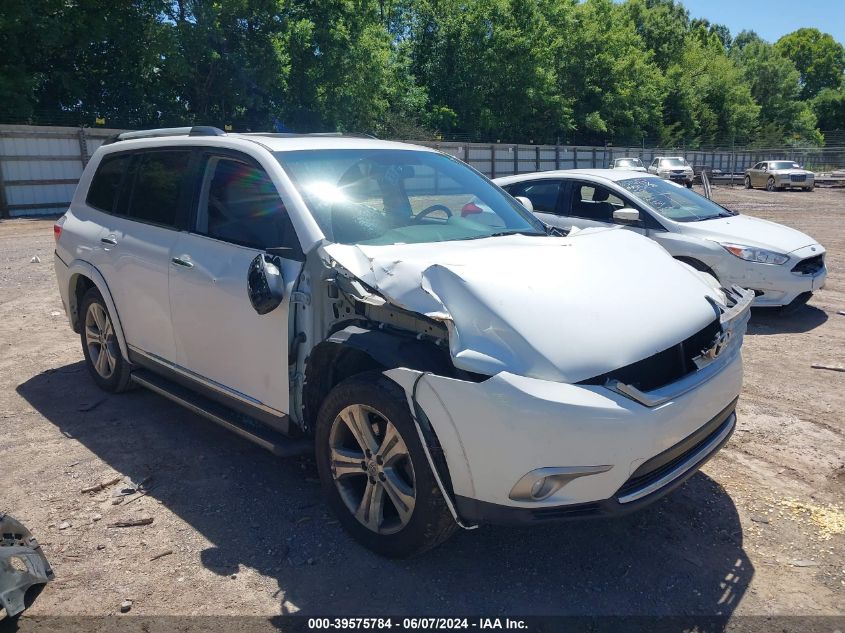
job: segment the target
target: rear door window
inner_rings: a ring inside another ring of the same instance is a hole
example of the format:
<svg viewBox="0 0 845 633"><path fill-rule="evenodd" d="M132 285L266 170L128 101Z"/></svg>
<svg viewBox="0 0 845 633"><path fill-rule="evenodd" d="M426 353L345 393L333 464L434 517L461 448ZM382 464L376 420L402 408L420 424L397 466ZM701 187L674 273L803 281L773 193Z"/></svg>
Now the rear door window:
<svg viewBox="0 0 845 633"><path fill-rule="evenodd" d="M186 178L188 174L191 155L191 150L169 150L161 151L144 152L139 157L128 213L129 217L133 219L169 227L176 226L182 205L181 200Z"/></svg>
<svg viewBox="0 0 845 633"><path fill-rule="evenodd" d="M110 213L114 210L116 200L125 174L131 161L131 156L125 154L104 157L100 163L93 178L87 194L86 203L90 206L99 210Z"/></svg>
<svg viewBox="0 0 845 633"><path fill-rule="evenodd" d="M599 185L582 183L573 183L571 209L570 215L590 220L613 223L613 211L624 207L623 200L606 188Z"/></svg>

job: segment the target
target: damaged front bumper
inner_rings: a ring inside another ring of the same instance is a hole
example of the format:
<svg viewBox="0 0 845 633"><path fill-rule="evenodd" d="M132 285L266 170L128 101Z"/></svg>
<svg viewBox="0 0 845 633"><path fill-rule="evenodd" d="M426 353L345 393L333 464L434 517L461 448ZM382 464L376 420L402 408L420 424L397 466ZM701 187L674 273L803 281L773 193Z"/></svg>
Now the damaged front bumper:
<svg viewBox="0 0 845 633"><path fill-rule="evenodd" d="M27 594L31 589L40 587L53 579L54 574L38 543L26 527L9 515L0 514L0 605L8 617L18 616L27 606Z"/></svg>
<svg viewBox="0 0 845 633"><path fill-rule="evenodd" d="M722 335L698 370L671 384L648 393L624 393L615 385L565 384L501 372L481 382L470 382L403 368L390 370L384 373L405 389L412 411L417 411L418 422L431 426L448 470L440 476L448 503L461 523L520 523L569 518L582 515L626 512L655 500L688 478L727 441L735 426L735 405L742 385L741 345L754 293L731 288L728 307L723 306Z"/></svg>

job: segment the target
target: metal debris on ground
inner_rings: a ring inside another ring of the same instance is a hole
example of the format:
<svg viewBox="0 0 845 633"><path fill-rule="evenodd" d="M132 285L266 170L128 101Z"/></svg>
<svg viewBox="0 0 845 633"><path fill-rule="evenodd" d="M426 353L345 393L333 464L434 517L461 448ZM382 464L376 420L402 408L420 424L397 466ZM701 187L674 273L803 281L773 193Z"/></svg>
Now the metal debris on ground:
<svg viewBox="0 0 845 633"><path fill-rule="evenodd" d="M0 512L0 609L5 609L7 617L15 617L27 607L27 593L32 587L46 584L54 578L54 574L40 546L30 532L17 520Z"/></svg>
<svg viewBox="0 0 845 633"><path fill-rule="evenodd" d="M30 263L41 263L41 261L40 257L36 255L31 258Z"/></svg>
<svg viewBox="0 0 845 633"><path fill-rule="evenodd" d="M122 602L120 606L120 612L122 613L126 613L131 609L132 605L132 601L127 599Z"/></svg>

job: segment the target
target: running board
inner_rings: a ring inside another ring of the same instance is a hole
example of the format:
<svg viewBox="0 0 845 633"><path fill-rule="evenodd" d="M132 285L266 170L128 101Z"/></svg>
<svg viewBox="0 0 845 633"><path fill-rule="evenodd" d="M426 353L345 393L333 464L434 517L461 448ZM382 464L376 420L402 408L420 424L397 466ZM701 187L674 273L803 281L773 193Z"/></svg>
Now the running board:
<svg viewBox="0 0 845 633"><path fill-rule="evenodd" d="M133 382L168 399L262 447L280 457L291 457L313 453L313 445L308 439L292 439L273 431L256 420L209 399L181 385L147 370L141 369L132 372L131 377Z"/></svg>

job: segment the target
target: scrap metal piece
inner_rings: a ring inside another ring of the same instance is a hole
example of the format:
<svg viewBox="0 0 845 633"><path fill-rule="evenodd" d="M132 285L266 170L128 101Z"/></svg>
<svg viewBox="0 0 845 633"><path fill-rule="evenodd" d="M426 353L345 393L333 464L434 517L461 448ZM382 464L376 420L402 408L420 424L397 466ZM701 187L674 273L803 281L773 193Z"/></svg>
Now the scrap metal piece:
<svg viewBox="0 0 845 633"><path fill-rule="evenodd" d="M45 584L54 579L54 574L40 546L30 532L18 521L9 515L0 513L0 607L5 609L7 617L18 616L26 607L26 594L32 587Z"/></svg>

